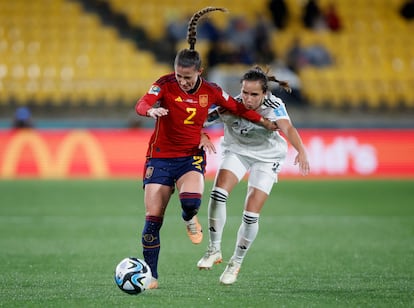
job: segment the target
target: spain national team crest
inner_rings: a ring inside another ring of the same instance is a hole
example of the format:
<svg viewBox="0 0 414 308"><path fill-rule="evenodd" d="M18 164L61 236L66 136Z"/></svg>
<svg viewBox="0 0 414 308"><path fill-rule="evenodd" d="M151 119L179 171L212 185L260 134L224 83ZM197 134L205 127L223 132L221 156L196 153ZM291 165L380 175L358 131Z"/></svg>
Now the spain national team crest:
<svg viewBox="0 0 414 308"><path fill-rule="evenodd" d="M146 169L145 178L148 179L152 177L154 169L154 167L150 166L152 167L149 167Z"/></svg>
<svg viewBox="0 0 414 308"><path fill-rule="evenodd" d="M208 95L206 94L202 95L200 95L199 98L199 104L201 107L205 107L208 106Z"/></svg>

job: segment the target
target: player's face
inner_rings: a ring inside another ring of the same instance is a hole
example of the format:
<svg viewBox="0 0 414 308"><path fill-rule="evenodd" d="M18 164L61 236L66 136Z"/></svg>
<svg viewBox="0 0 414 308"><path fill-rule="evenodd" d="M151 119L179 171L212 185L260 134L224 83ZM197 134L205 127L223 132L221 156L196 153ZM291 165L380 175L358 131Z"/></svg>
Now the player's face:
<svg viewBox="0 0 414 308"><path fill-rule="evenodd" d="M194 88L195 85L201 73L201 70L196 70L195 67L196 66L190 67L175 66L175 76L178 83L180 87L183 91L187 92Z"/></svg>
<svg viewBox="0 0 414 308"><path fill-rule="evenodd" d="M263 93L262 85L260 81L250 81L244 80L243 82L242 80L241 94L243 103L247 109L250 109L255 110L261 105L265 95L265 93Z"/></svg>

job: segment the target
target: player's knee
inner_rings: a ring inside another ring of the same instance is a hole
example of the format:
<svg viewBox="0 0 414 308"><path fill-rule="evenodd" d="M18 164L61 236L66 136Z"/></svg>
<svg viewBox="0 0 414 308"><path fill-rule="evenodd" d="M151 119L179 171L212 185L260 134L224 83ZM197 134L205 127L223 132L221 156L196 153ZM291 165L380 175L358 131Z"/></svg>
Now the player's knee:
<svg viewBox="0 0 414 308"><path fill-rule="evenodd" d="M184 193L180 193L179 196L181 204L182 210L182 215L183 219L187 221L197 214L201 204L201 194L197 193L192 193L186 192Z"/></svg>

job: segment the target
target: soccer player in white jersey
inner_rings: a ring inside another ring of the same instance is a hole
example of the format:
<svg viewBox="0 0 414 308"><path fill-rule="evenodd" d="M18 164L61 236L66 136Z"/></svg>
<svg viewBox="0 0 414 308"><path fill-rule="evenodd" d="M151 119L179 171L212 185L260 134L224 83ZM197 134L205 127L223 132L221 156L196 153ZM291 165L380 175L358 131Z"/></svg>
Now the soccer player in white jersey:
<svg viewBox="0 0 414 308"><path fill-rule="evenodd" d="M256 124L227 112L220 107L211 111L205 126L218 122L224 123L224 135L222 142L223 159L217 173L211 193L208 208L209 245L206 253L197 263L198 269L211 269L213 265L222 262L221 243L224 226L226 222L226 204L228 196L236 185L241 181L245 174L249 171L247 194L245 201L242 221L238 231L234 253L220 278L220 282L224 284L233 284L237 279L238 273L244 258L258 232L260 213L272 189L273 184L278 181L278 174L287 154L287 141L276 131L270 131ZM245 73L241 81L241 93L237 98L245 107L256 111L264 117L275 122L297 152L294 163L299 165L301 175L308 175L310 168L306 152L300 136L290 119L285 106L281 99L272 95L268 88L268 82L273 81L289 91L288 83L278 80L273 76L269 76L260 67L256 66Z"/></svg>

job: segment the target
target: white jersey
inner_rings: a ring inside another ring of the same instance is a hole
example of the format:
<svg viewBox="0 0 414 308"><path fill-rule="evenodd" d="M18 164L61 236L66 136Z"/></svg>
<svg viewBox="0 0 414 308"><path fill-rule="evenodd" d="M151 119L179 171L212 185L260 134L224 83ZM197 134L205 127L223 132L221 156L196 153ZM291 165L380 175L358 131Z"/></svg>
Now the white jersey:
<svg viewBox="0 0 414 308"><path fill-rule="evenodd" d="M222 138L221 145L223 153L230 152L252 158L258 161L282 164L287 154L287 141L280 135L278 131L271 131L260 125L251 122L238 116L228 113L220 113L218 108L211 113L205 127L213 123L222 122L224 125L224 135ZM283 119L291 120L290 119L285 106L281 99L271 95L274 107L269 107L262 104L256 111L264 117L272 121Z"/></svg>

